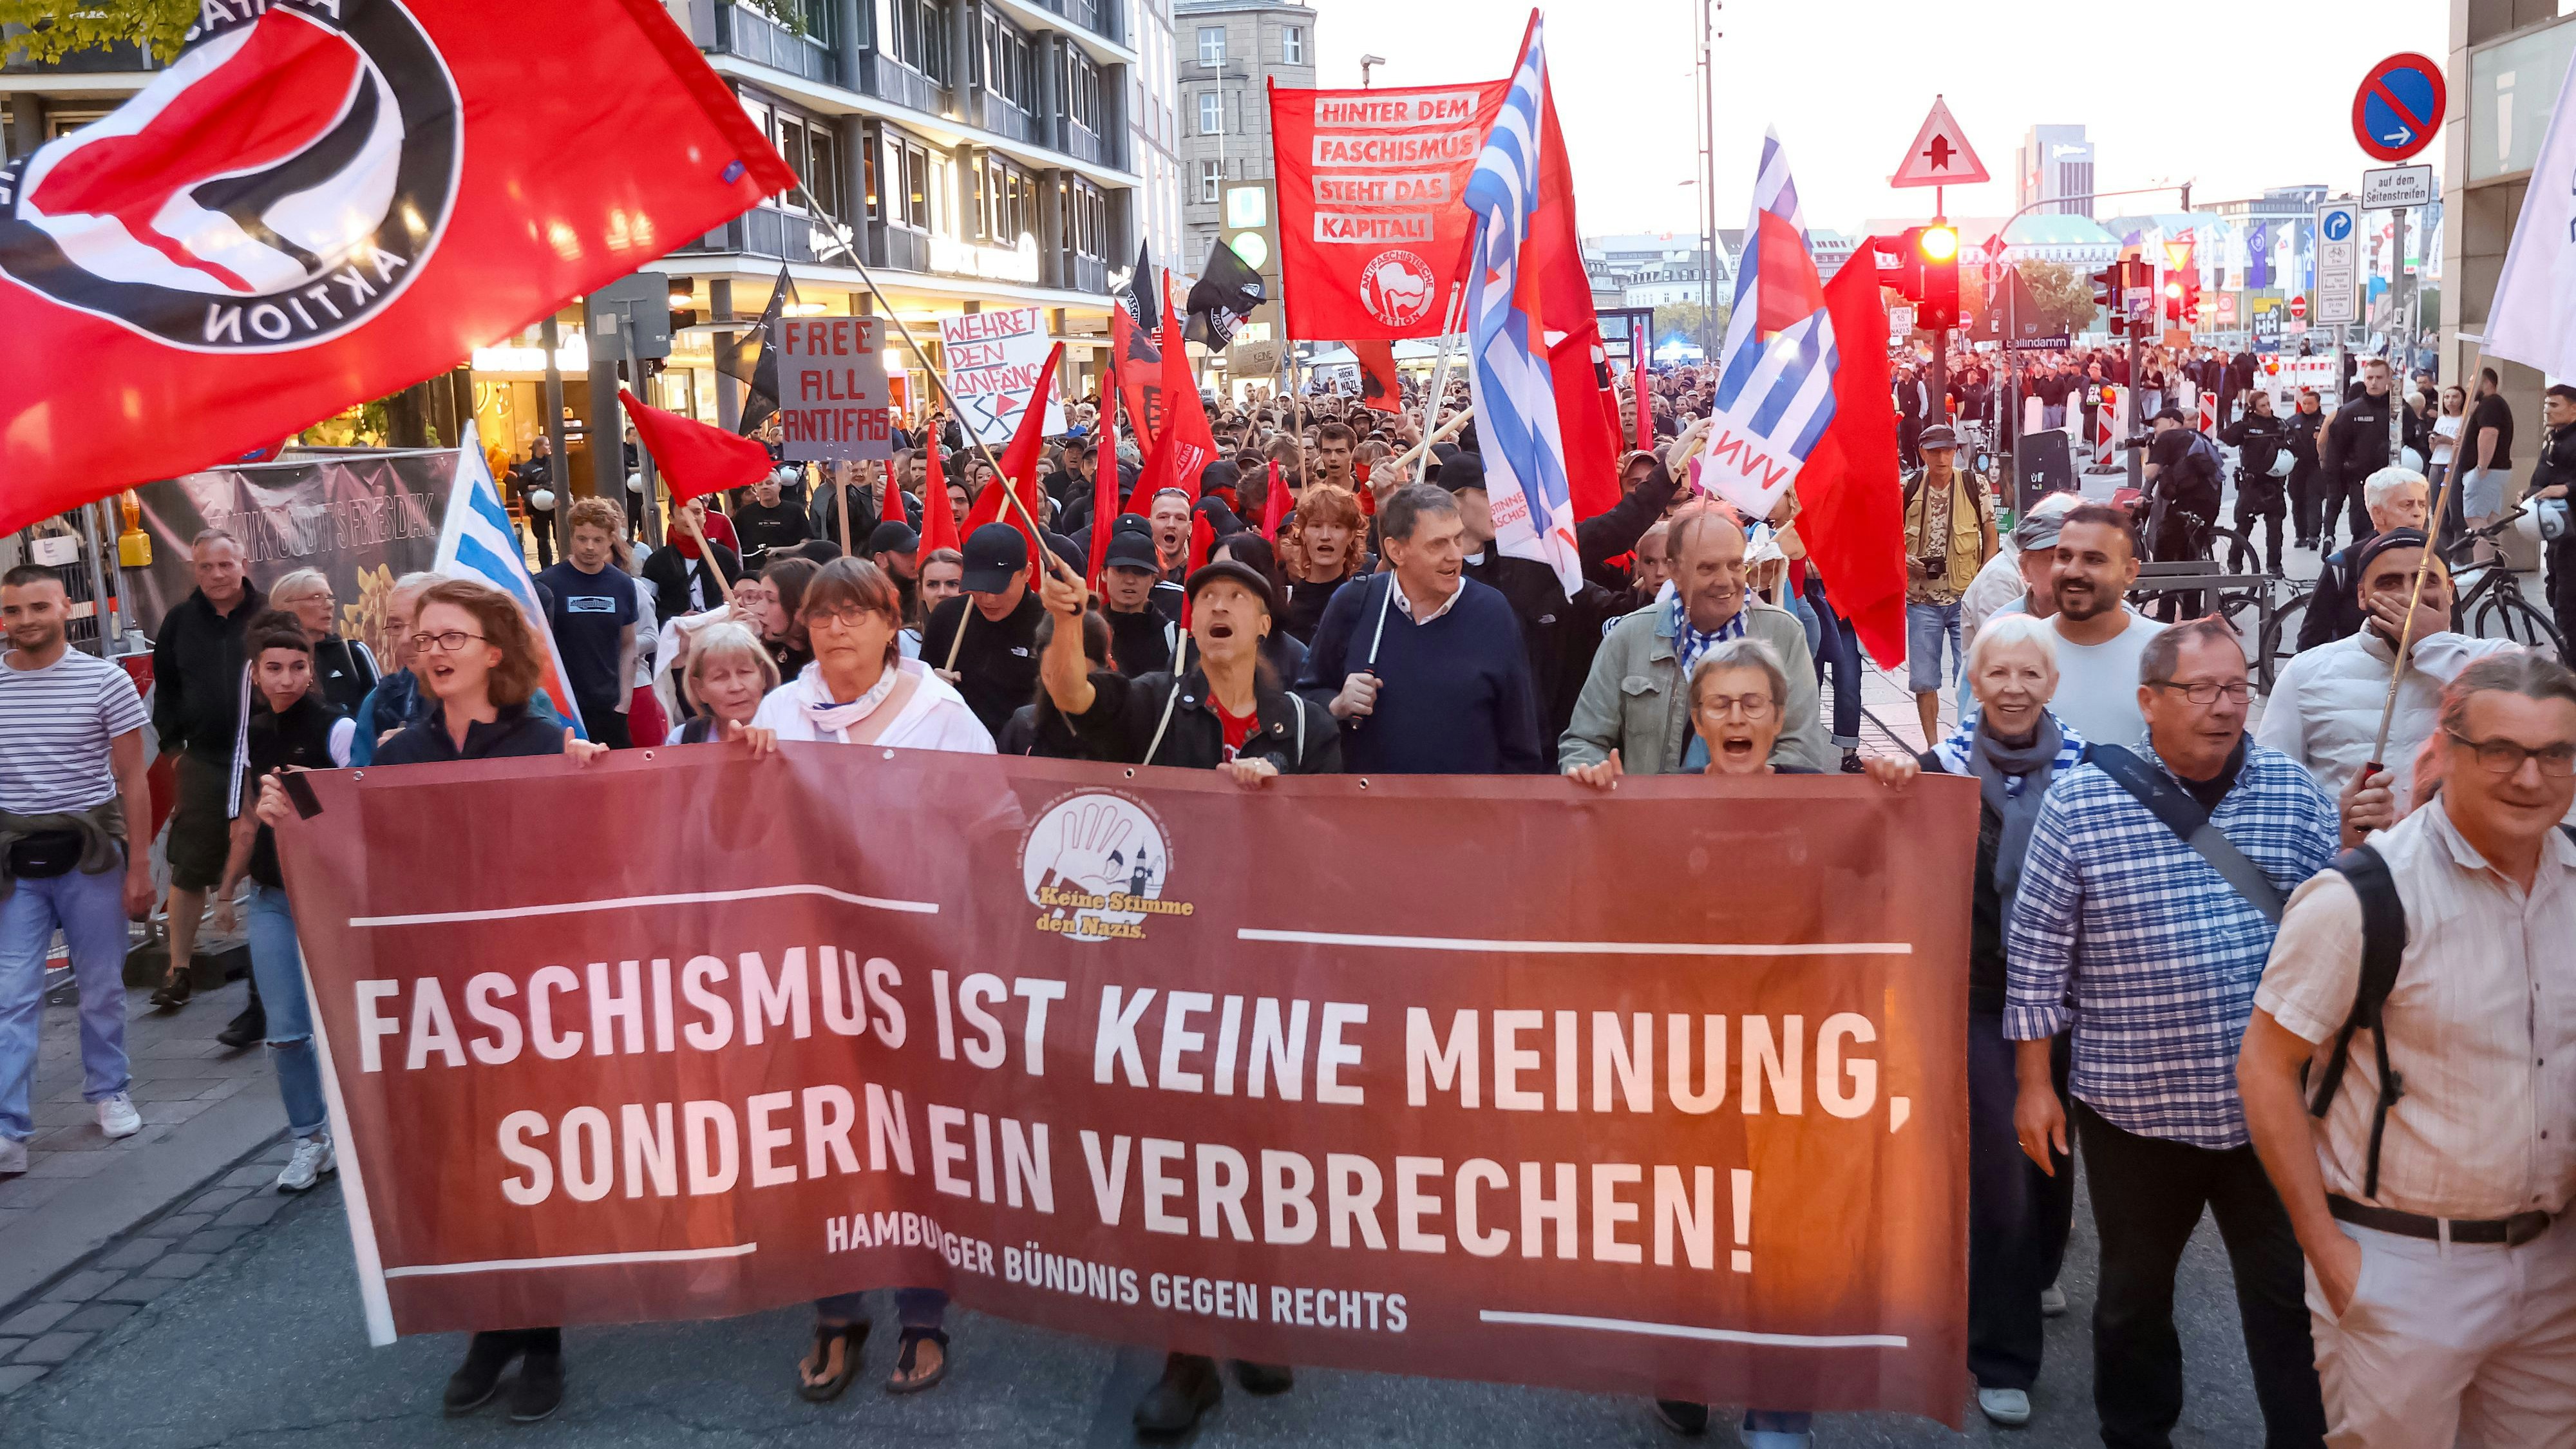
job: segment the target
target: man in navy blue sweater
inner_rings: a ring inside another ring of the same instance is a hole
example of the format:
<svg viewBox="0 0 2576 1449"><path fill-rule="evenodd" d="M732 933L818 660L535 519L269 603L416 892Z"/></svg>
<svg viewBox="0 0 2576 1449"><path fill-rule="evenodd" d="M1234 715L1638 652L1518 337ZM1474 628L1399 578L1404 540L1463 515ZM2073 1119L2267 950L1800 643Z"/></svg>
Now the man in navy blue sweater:
<svg viewBox="0 0 2576 1449"><path fill-rule="evenodd" d="M1336 593L1317 627L1297 689L1341 721L1345 771L1353 773L1543 773L1549 769L1542 747L1537 706L1517 617L1501 592L1463 577L1463 524L1455 499L1435 485L1411 484L1395 491L1379 510L1381 540L1392 569Z"/></svg>

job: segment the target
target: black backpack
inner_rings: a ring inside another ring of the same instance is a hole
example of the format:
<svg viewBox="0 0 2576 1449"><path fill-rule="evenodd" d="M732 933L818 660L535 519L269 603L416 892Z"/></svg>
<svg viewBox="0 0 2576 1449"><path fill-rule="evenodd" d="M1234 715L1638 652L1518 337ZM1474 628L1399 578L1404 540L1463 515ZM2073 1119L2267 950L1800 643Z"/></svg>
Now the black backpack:
<svg viewBox="0 0 2576 1449"><path fill-rule="evenodd" d="M2326 1068L2308 1107L2313 1117L2323 1119L2342 1083L2354 1034L2365 1028L2372 1032L2380 1081L2368 1148L2364 1197L2376 1197L2383 1136L2388 1112L2403 1095L2402 1077L2392 1068L2382 1023L2384 1007L2396 981L2409 932L2404 908L2384 859L2374 847L2364 844L2342 854L2333 868L2345 876L2357 895L2362 915L2363 945L2360 976L2353 1008L2335 1040ZM2576 841L2576 827L2561 826L2571 841Z"/></svg>

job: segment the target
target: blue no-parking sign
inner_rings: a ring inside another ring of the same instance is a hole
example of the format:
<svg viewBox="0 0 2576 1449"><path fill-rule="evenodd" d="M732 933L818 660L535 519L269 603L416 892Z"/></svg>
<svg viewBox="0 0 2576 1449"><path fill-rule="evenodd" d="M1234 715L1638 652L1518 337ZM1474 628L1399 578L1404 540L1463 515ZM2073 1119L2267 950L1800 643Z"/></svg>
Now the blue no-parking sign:
<svg viewBox="0 0 2576 1449"><path fill-rule="evenodd" d="M2439 64L2420 55L2404 52L2381 61L2366 74L2353 102L2352 123L2356 140L2367 154L2385 163L2401 162L2428 148L2441 123L2447 100L2446 84Z"/></svg>

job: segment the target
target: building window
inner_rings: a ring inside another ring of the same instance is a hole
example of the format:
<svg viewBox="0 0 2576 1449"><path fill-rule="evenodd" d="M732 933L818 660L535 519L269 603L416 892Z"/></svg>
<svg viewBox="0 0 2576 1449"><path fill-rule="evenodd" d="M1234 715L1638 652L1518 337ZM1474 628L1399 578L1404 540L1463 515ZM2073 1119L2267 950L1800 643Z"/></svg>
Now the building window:
<svg viewBox="0 0 2576 1449"><path fill-rule="evenodd" d="M979 61L982 83L999 97L1024 110L1032 104L1034 96L1031 44L1027 36L989 11L984 17Z"/></svg>
<svg viewBox="0 0 2576 1449"><path fill-rule="evenodd" d="M926 231L931 225L929 156L926 148L916 144L889 142L900 159L903 191L899 201L899 214L894 218L913 230Z"/></svg>
<svg viewBox="0 0 2576 1449"><path fill-rule="evenodd" d="M1223 133L1223 97L1220 91L1208 91L1199 95L1199 135L1216 135Z"/></svg>
<svg viewBox="0 0 2576 1449"><path fill-rule="evenodd" d="M1067 46L1064 91L1068 116L1074 125L1096 135L1102 131L1100 112L1101 90L1099 69L1077 47Z"/></svg>
<svg viewBox="0 0 2576 1449"><path fill-rule="evenodd" d="M1216 160L1204 160L1199 163L1200 176L1199 199L1202 204L1216 204L1220 198L1220 189L1223 178L1223 162Z"/></svg>
<svg viewBox="0 0 2576 1449"><path fill-rule="evenodd" d="M1288 26L1283 28L1283 63L1293 66L1305 64L1303 26Z"/></svg>
<svg viewBox="0 0 2576 1449"><path fill-rule="evenodd" d="M1225 59L1225 31L1223 27L1201 27L1198 31L1198 50L1200 62L1205 65L1214 66L1222 65Z"/></svg>
<svg viewBox="0 0 2576 1449"><path fill-rule="evenodd" d="M808 126L808 141L811 169L799 173L815 205L828 217L839 219L846 215L842 202L842 183L838 153L838 139L828 123L817 120Z"/></svg>
<svg viewBox="0 0 2576 1449"><path fill-rule="evenodd" d="M943 84L949 79L947 35L950 17L949 0L891 0L891 52L896 60Z"/></svg>

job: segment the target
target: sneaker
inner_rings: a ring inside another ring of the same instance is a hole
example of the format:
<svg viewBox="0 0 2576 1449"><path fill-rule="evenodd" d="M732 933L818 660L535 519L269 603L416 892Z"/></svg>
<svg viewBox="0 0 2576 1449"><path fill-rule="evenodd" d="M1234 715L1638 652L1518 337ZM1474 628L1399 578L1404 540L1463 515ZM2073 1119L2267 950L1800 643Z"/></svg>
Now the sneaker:
<svg viewBox="0 0 2576 1449"><path fill-rule="evenodd" d="M29 1166L29 1154L26 1144L23 1140L0 1137L0 1176L11 1176L25 1173Z"/></svg>
<svg viewBox="0 0 2576 1449"><path fill-rule="evenodd" d="M279 1193L298 1194L311 1190L321 1178L336 1173L335 1152L326 1131L298 1140L288 1163L277 1178L276 1189Z"/></svg>
<svg viewBox="0 0 2576 1449"><path fill-rule="evenodd" d="M182 970L164 982L150 997L151 1005L166 1011L176 1011L187 1005L193 994L193 979L191 970Z"/></svg>
<svg viewBox="0 0 2576 1449"><path fill-rule="evenodd" d="M2063 1316L2068 1310L2069 1306L2067 1296L2061 1287L2053 1284L2044 1289L2040 1297L2040 1308L2044 1317L2054 1317Z"/></svg>
<svg viewBox="0 0 2576 1449"><path fill-rule="evenodd" d="M139 1113L128 1093L120 1092L95 1103L100 1130L108 1138L115 1139L133 1135L141 1130L143 1123Z"/></svg>
<svg viewBox="0 0 2576 1449"><path fill-rule="evenodd" d="M1977 1392L1978 1407L1985 1417L1994 1424L2005 1427L2022 1427L2030 1421L2031 1409L2028 1393L2020 1388L1980 1388Z"/></svg>

